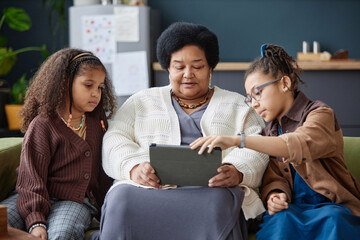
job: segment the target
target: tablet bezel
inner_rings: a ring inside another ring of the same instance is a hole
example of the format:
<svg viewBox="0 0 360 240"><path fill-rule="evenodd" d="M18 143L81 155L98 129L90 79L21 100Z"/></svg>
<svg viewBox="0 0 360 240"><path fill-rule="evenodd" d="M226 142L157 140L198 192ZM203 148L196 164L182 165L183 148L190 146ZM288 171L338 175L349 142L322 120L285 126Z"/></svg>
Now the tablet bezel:
<svg viewBox="0 0 360 240"><path fill-rule="evenodd" d="M150 164L155 170L156 174L160 180L160 184L166 184L184 186L208 186L208 181L213 177L218 174L217 169L222 165L222 153L220 148L215 148L210 154L206 151L201 155L198 154L198 149L193 150L188 146L157 144L151 144L149 148L150 156Z"/></svg>

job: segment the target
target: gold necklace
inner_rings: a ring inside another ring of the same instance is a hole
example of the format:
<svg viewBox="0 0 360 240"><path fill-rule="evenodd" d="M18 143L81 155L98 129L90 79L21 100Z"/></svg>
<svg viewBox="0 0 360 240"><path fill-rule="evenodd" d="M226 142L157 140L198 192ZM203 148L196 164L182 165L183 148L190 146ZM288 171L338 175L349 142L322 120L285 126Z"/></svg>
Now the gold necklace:
<svg viewBox="0 0 360 240"><path fill-rule="evenodd" d="M189 105L184 103L180 98L175 95L173 91L171 93L172 95L181 107L187 109L193 109L197 108L201 106L207 102L209 98L210 89L209 89L205 97L197 104L191 104Z"/></svg>

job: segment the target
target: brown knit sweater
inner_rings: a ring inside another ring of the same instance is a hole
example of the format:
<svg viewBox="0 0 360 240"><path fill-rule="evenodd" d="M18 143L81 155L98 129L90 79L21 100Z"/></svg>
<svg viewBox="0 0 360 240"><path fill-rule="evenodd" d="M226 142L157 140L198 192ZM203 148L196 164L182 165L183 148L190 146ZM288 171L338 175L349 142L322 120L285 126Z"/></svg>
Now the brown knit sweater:
<svg viewBox="0 0 360 240"><path fill-rule="evenodd" d="M86 141L84 140L67 127L58 116L49 119L43 116L37 116L31 123L26 133L23 141L20 165L18 169L18 178L16 188L19 194L17 205L19 211L25 222L27 230L35 223L42 223L47 225L46 219L49 213L50 207L50 198L55 198L82 203L86 195L93 202L101 206L103 202L105 195L112 183L112 179L107 176L104 172L101 165L101 159L102 139L104 132L101 126L100 119L96 114L86 114ZM103 121L107 124L105 117Z"/></svg>

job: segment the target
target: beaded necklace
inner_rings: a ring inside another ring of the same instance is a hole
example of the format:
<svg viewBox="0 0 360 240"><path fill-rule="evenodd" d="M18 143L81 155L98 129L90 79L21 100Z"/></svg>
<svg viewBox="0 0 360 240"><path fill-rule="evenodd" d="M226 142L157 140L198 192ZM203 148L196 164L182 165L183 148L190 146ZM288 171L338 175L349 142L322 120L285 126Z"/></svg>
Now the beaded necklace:
<svg viewBox="0 0 360 240"><path fill-rule="evenodd" d="M174 94L174 92L171 92L172 96L173 96L180 106L186 109L194 109L201 106L207 102L209 98L210 89L209 89L204 99L203 99L197 104L193 104L189 105L184 103L181 99Z"/></svg>
<svg viewBox="0 0 360 240"><path fill-rule="evenodd" d="M62 120L66 125L68 127L72 130L75 131L79 131L83 126L85 122L85 115L82 115L81 122L78 128L75 128L70 125L70 123L72 119L72 113L71 115L70 113L69 118L67 122L62 116L61 118Z"/></svg>

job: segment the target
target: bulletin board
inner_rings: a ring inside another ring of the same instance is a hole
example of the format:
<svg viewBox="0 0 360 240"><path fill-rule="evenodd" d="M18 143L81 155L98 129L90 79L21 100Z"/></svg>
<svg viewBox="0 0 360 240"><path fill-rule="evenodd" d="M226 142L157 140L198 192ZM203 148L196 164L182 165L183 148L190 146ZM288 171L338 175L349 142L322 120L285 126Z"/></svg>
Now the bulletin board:
<svg viewBox="0 0 360 240"><path fill-rule="evenodd" d="M115 91L118 96L128 96L150 86L150 40L150 8L146 7L119 5L110 5L106 6L98 5L90 6L77 6L71 7L69 12L70 16L70 47L83 49L91 52L101 60L105 66L112 80Z"/></svg>

